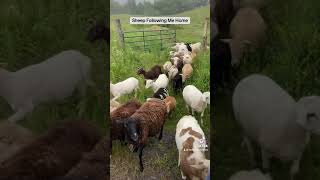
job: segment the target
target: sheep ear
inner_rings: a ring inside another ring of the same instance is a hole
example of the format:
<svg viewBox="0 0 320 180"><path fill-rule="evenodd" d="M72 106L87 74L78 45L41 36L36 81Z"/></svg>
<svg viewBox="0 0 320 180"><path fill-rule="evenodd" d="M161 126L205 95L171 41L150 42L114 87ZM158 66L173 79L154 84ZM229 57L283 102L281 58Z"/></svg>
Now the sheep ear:
<svg viewBox="0 0 320 180"><path fill-rule="evenodd" d="M296 119L298 124L302 126L306 130L316 134L320 135L320 117L319 113L315 112L314 108L315 109L317 109L318 106L319 108L319 98L315 99L314 97L305 97L307 98L303 98L297 103L296 110L297 115Z"/></svg>

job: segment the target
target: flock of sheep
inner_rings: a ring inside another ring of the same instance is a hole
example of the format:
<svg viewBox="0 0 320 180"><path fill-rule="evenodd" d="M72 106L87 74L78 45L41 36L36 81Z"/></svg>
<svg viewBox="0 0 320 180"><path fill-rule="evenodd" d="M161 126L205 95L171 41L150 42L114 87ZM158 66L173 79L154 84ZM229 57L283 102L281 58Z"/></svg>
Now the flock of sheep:
<svg viewBox="0 0 320 180"><path fill-rule="evenodd" d="M203 126L202 118L205 110L210 101L210 92L202 92L193 85L188 85L183 87L193 73L193 69L192 64L196 56L201 50L201 43L189 44L181 43L177 43L171 48L175 51L170 51L170 61L165 62L163 66L159 65L155 65L148 72L143 68L138 69L137 74L145 76L145 88L151 88L154 93L152 97L147 98L145 102L141 103L136 100L131 100L123 104L116 101L120 96L134 92L136 97L139 90L139 83L138 79L131 77L123 81L114 84L110 81L110 94L112 98L110 101L110 106L111 136L110 147L112 147L112 141L115 140L125 141L133 151L138 151L139 159L140 171L144 171L143 159L142 161L143 150L147 143L148 136L157 136L160 141L167 116L176 108L176 101L175 97L169 95L167 88L170 81L173 89L176 96L182 89L182 94L187 108L192 110L192 115L183 116L179 121L176 127L176 133L175 138L179 154L178 163L181 171L182 179L191 179L195 178L204 179L208 174L210 166L210 161L205 158L205 136L200 126L194 116L194 111L201 113L201 123Z"/></svg>
<svg viewBox="0 0 320 180"><path fill-rule="evenodd" d="M270 159L273 157L285 162L292 162L290 170L290 179L293 180L295 175L299 172L300 163L304 150L310 140L310 134L320 134L320 96L311 96L303 97L297 102L284 90L275 82L270 78L264 75L258 74L252 74L240 81L235 88L232 99L234 117L242 129L243 133L243 143L246 145L250 155L250 161L253 166L257 167L253 143L259 146L261 151L262 167L268 173L270 168ZM212 64L214 77L215 88L219 87L224 88L226 83L230 83L231 68L237 68L245 54L249 52L250 47L262 47L266 34L267 27L262 16L260 14L260 10L267 2L263 0L217 0L215 8L215 20L219 32L212 41L214 59ZM271 179L270 174L265 175L259 170L252 171L241 171L232 176L229 180L267 180Z"/></svg>

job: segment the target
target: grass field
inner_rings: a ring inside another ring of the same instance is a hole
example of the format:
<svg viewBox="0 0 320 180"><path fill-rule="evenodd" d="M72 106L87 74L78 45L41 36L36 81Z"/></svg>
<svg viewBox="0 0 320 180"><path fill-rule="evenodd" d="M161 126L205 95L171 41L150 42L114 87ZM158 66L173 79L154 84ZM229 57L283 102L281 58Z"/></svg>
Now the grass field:
<svg viewBox="0 0 320 180"><path fill-rule="evenodd" d="M154 138L150 138L147 146L144 151L144 155L145 169L143 173L140 173L138 163L138 154L129 152L128 148L117 143L113 144L113 153L111 163L111 177L115 179L125 179L128 177L134 179L143 179L147 177L151 179L177 179L181 178L179 170L177 166L177 160L178 156L174 138L176 124L183 116L188 114L181 93L174 95L170 82L168 92L177 99L177 108L167 120L164 129L164 140L160 141ZM152 89L144 89L144 80L142 76L138 76L136 72L139 67L143 67L147 69L157 64L163 65L169 58L169 50L161 51L154 49L149 52L129 50L124 51L119 47L118 40L118 36L115 30L114 19L119 18L122 23L123 31L143 29L142 28L148 29L152 26L140 26L128 24L129 15L118 15L116 16L111 16L111 39L110 80L114 83L121 81L130 77L138 78L140 84L138 94L139 101L144 102L149 97L153 95ZM203 8L195 9L176 16L191 16L191 25L183 26L179 27L177 31L177 41L190 42L202 42L203 24L205 17L209 16L210 11L208 6ZM185 83L194 85L203 92L209 91L210 77L210 53L209 51L198 54L193 65L194 71L192 77ZM210 111L207 107L204 117L204 130L207 138L209 139L210 119ZM133 98L133 94L121 97L119 101L124 103ZM197 114L195 118L200 119L200 114ZM178 28L170 26L168 28Z"/></svg>
<svg viewBox="0 0 320 180"><path fill-rule="evenodd" d="M96 85L96 88L89 88L85 103L88 107L85 111L84 115L86 119L93 122L101 127L101 131L106 130L105 119L105 108L106 103L105 98L106 93L105 88L107 80L106 75L106 61L107 57L106 50L106 43L102 42L91 44L86 40L86 36L88 25L87 21L94 16L101 18L106 18L109 2L100 0L86 1L71 0L67 1L62 0L50 1L32 0L28 1L12 0L2 0L0 3L0 39L1 43L0 50L0 63L8 63L7 70L14 71L18 70L26 66L41 62L50 57L64 50L75 49L92 58L92 78ZM78 110L77 106L79 99L76 92L73 97L67 98L64 102L45 104L39 106L23 120L19 122L24 126L31 129L37 133L41 133L45 131L52 125L65 119L71 119L77 117ZM2 99L0 99L0 119L7 119L13 112L7 103Z"/></svg>
<svg viewBox="0 0 320 180"><path fill-rule="evenodd" d="M313 94L319 95L320 91L319 48L320 43L319 14L320 3L316 0L300 1L302 0L282 1L272 0L262 12L268 26L267 39L265 46L247 58L246 64L242 65L240 69L240 79L252 73L261 73L267 75L273 79L297 100L301 97ZM248 153L245 148L241 147L242 138L240 129L234 120L233 113L231 106L231 99L232 93L220 93L214 103L214 142L213 146L214 164L214 179L221 180L226 180L234 173L240 170L245 170L250 169L249 158ZM311 142L306 149L300 167L300 172L295 179L313 180L320 179L320 158L319 154L320 148L319 137L313 136ZM289 164L284 164L276 160L272 160L271 174L275 180L285 180L289 179Z"/></svg>

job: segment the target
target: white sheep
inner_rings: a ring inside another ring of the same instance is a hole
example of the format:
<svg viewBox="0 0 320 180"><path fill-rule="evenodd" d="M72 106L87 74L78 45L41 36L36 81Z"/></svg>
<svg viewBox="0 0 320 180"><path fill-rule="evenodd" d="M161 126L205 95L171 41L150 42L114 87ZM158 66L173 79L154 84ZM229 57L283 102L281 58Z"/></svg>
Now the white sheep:
<svg viewBox="0 0 320 180"><path fill-rule="evenodd" d="M182 42L181 43L177 43L173 46L170 48L176 51L178 51L179 47L185 44Z"/></svg>
<svg viewBox="0 0 320 180"><path fill-rule="evenodd" d="M192 111L192 115L194 115L194 111L201 113L201 125L203 125L203 121L202 118L204 114L206 108L209 103L210 105L210 92L205 92L203 93L194 86L192 85L187 85L183 90L183 98L186 103L186 107L188 110L189 112L189 106L190 106Z"/></svg>
<svg viewBox="0 0 320 180"><path fill-rule="evenodd" d="M177 51L180 56L184 56L182 55L189 53L189 51L187 47L187 45L183 44L179 46L178 45L178 50Z"/></svg>
<svg viewBox="0 0 320 180"><path fill-rule="evenodd" d="M138 79L134 78L135 77L131 77L123 81L116 83L117 84L112 84L112 82L110 82L110 92L113 97L112 101L114 101L121 96L125 94L129 94L133 92L134 90L135 94L135 98L137 95L137 91L139 88L139 83Z"/></svg>
<svg viewBox="0 0 320 180"><path fill-rule="evenodd" d="M252 170L250 171L240 171L236 173L229 178L229 180L271 180L273 179L269 176L271 175L265 175L259 170Z"/></svg>
<svg viewBox="0 0 320 180"><path fill-rule="evenodd" d="M168 74L168 77L170 80L174 78L178 73L178 69L174 64L172 67L171 65L171 69L170 67Z"/></svg>
<svg viewBox="0 0 320 180"><path fill-rule="evenodd" d="M294 176L299 170L299 164L305 148L309 141L309 133L320 134L320 96L313 96L303 97L297 102L284 90L270 78L263 75L253 74L241 80L234 90L232 101L235 118L242 128L244 133L244 139L251 156L251 164L256 165L252 145L252 141L256 142L261 149L262 159L262 167L268 170L270 165L269 158L274 157L286 162L292 162L290 174L292 180Z"/></svg>
<svg viewBox="0 0 320 180"><path fill-rule="evenodd" d="M160 74L157 80L156 81L150 80L146 80L146 84L145 88L150 88L150 86L153 90L155 94L158 90L158 89L162 88L166 88L168 84L169 80L167 76L164 74Z"/></svg>
<svg viewBox="0 0 320 180"><path fill-rule="evenodd" d="M201 50L201 44L199 41L198 43L192 44L190 45L192 49L192 53L195 53L196 54L200 52Z"/></svg>
<svg viewBox="0 0 320 180"><path fill-rule="evenodd" d="M224 41L229 43L231 51L232 57L232 62L232 66L239 65L240 61L243 57L245 52L247 52L249 47L259 47L265 39L266 33L266 25L264 20L256 9L250 8L242 8L238 10L236 15L232 21L230 27L230 32L232 39L224 40ZM250 24L250 26L247 25Z"/></svg>
<svg viewBox="0 0 320 180"><path fill-rule="evenodd" d="M183 64L192 64L192 57L190 53L187 53L183 55Z"/></svg>
<svg viewBox="0 0 320 180"><path fill-rule="evenodd" d="M199 125L197 120L192 116L183 116L179 121L176 127L176 131L175 138L176 143L179 154L178 159L178 165L181 171L182 179L204 179L208 174L210 166L210 160L206 159L205 154L206 149L207 151L207 145L205 136L203 131Z"/></svg>
<svg viewBox="0 0 320 180"><path fill-rule="evenodd" d="M170 72L169 71L170 69L172 65L173 64L169 61L165 62L165 64L163 66L164 73Z"/></svg>
<svg viewBox="0 0 320 180"><path fill-rule="evenodd" d="M33 110L38 104L54 101L61 100L72 95L73 91L78 87L81 95L84 96L86 92L86 85L92 84L90 77L91 62L90 58L75 50L66 50L38 64L31 65L15 72L11 72L0 68L0 96L4 98L15 112L13 115L8 118L9 121L14 122L18 121L25 117L25 115Z"/></svg>

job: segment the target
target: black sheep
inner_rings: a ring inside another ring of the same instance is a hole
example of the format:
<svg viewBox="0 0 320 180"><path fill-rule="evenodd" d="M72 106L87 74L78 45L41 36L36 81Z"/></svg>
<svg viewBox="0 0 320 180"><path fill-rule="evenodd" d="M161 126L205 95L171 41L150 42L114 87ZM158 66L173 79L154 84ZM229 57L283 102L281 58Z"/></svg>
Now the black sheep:
<svg viewBox="0 0 320 180"><path fill-rule="evenodd" d="M175 93L176 95L178 91L181 90L182 90L183 86L182 80L182 76L181 74L177 74L172 80L172 85Z"/></svg>
<svg viewBox="0 0 320 180"><path fill-rule="evenodd" d="M232 69L231 65L231 61L232 57L230 48L229 44L220 40L218 36L217 36L212 40L211 45L212 49L212 53L211 64L210 62L212 72L211 75L212 82L212 86L215 92L218 87L224 88L225 87L225 83L230 83L231 77L231 69Z"/></svg>
<svg viewBox="0 0 320 180"><path fill-rule="evenodd" d="M105 22L97 22L95 18L89 21L90 25L90 28L88 32L87 39L91 42L95 42L97 40L105 40L108 44L110 40L109 33L109 28L107 27Z"/></svg>
<svg viewBox="0 0 320 180"><path fill-rule="evenodd" d="M161 66L160 65L156 65L152 67L149 71L145 71L144 68L140 67L137 72L138 75L143 74L145 79L149 79L153 80L157 79L160 74L162 74Z"/></svg>
<svg viewBox="0 0 320 180"><path fill-rule="evenodd" d="M191 48L190 43L187 43L185 44L189 52L192 52L192 46Z"/></svg>
<svg viewBox="0 0 320 180"><path fill-rule="evenodd" d="M168 91L166 88L159 88L157 92L155 93L154 93L153 97L156 98L163 100L168 96L169 96Z"/></svg>

